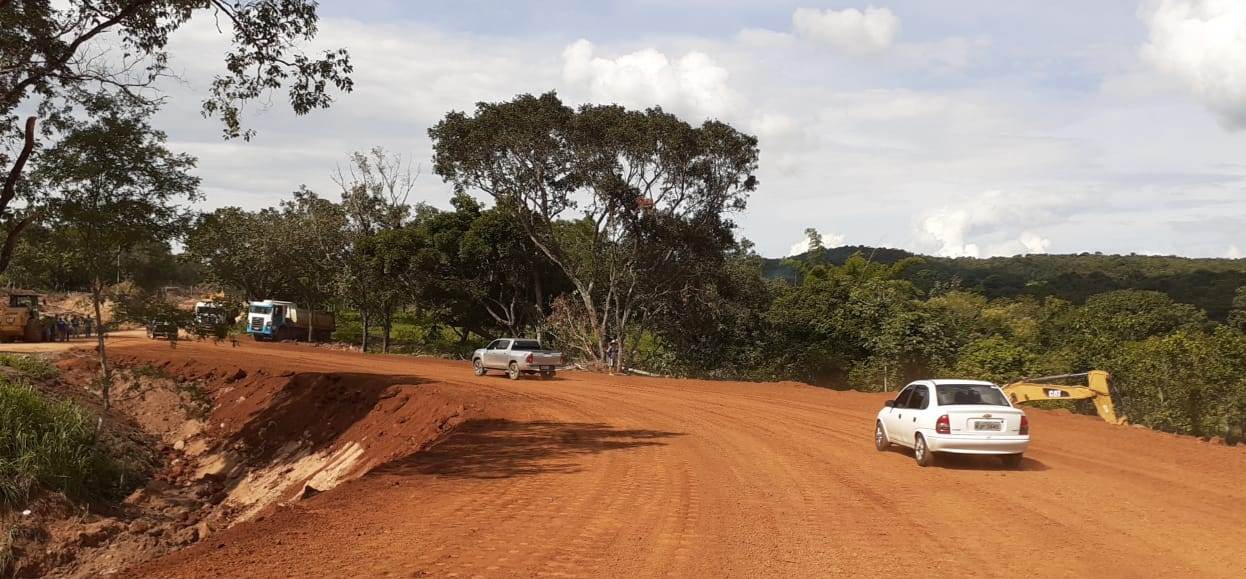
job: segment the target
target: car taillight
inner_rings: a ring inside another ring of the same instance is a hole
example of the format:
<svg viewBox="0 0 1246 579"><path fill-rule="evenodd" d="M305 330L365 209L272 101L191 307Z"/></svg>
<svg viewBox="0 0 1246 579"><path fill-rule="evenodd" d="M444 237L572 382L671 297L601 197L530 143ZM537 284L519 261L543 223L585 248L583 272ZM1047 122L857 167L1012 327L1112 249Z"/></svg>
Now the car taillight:
<svg viewBox="0 0 1246 579"><path fill-rule="evenodd" d="M940 434L950 434L950 420L948 415L942 415L937 419L936 424L936 432Z"/></svg>
<svg viewBox="0 0 1246 579"><path fill-rule="evenodd" d="M534 355L530 352L525 359L526 363L530 364L533 363L534 359Z"/></svg>
<svg viewBox="0 0 1246 579"><path fill-rule="evenodd" d="M1029 435L1029 425L1027 416L1022 415L1020 422L1019 435Z"/></svg>

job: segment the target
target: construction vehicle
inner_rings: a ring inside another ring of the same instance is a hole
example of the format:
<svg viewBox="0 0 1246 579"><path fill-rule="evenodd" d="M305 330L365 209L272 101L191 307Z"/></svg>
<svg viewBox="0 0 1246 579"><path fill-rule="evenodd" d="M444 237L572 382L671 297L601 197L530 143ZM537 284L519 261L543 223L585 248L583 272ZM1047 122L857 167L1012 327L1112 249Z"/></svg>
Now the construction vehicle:
<svg viewBox="0 0 1246 579"><path fill-rule="evenodd" d="M335 328L334 313L301 308L293 302L270 300L251 301L247 317L246 330L256 341L271 340L301 340L328 341Z"/></svg>
<svg viewBox="0 0 1246 579"><path fill-rule="evenodd" d="M42 342L45 338L45 321L40 318L40 301L41 295L33 291L21 290L11 290L8 295L8 303L0 317L0 341L8 342L19 339L28 342Z"/></svg>
<svg viewBox="0 0 1246 579"><path fill-rule="evenodd" d="M1001 387L1014 404L1043 400L1077 400L1088 399L1092 401L1099 416L1105 421L1112 424L1126 424L1126 418L1117 414L1109 387L1109 373L1101 370L1092 370L1088 372L1032 378L1025 378ZM1055 382L1079 379L1085 383L1072 385Z"/></svg>
<svg viewBox="0 0 1246 579"><path fill-rule="evenodd" d="M229 311L230 307L212 300L207 301L200 301L195 304L193 311L193 327L202 334L210 335L219 327L232 325L236 319Z"/></svg>

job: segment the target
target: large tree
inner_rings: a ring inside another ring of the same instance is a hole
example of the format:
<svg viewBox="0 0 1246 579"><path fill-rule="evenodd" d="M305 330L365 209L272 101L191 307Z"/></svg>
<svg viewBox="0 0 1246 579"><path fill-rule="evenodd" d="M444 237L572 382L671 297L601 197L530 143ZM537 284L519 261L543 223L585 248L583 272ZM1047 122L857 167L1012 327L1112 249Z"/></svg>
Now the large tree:
<svg viewBox="0 0 1246 579"><path fill-rule="evenodd" d="M35 181L42 190L55 194L46 202L47 220L74 265L89 282L97 327L104 328L101 305L112 274L125 251L147 244L160 243L177 237L187 224L187 210L180 204L197 199L199 179L190 174L195 158L168 150L165 134L150 127L149 120L154 108L128 99L97 97L86 104L91 121L76 121L62 140L40 157ZM97 336L103 396L107 407L112 376L102 330Z"/></svg>
<svg viewBox="0 0 1246 579"><path fill-rule="evenodd" d="M292 254L299 247L290 245L275 232L282 222L282 214L277 208L269 208L253 212L234 207L224 207L198 216L186 239L186 254L202 266L207 279L224 288L236 290L246 299L269 299L291 294L295 291L294 279L291 275Z"/></svg>
<svg viewBox="0 0 1246 579"><path fill-rule="evenodd" d="M626 340L629 331L658 313L648 306L669 303L668 297L688 291L698 281L679 274L679 261L723 255L734 243L729 213L744 209L748 194L756 188L757 140L713 119L695 127L658 108L635 112L619 106L586 105L575 110L563 104L553 92L539 96L521 95L508 102L478 104L473 115L453 111L429 131L434 143L434 170L461 191L482 191L493 197L499 207L512 213L536 248L563 271L575 290L572 318L583 321L586 344L576 344L584 353L601 360L608 339Z"/></svg>
<svg viewBox="0 0 1246 579"><path fill-rule="evenodd" d="M291 108L299 115L330 105L332 88L349 92L351 65L347 53L341 49L308 56L300 48L317 34L317 3L313 0L71 0L0 0L0 170L0 228L0 273L5 269L21 233L37 217L21 202L21 180L26 165L37 152L37 117L53 122L43 124L44 134L64 129L72 130L74 113L84 96L110 89L136 99L159 98L152 89L158 79L169 74L168 44L173 34L198 14L215 19L218 29L232 37L224 56L225 72L216 76L202 105L203 115L221 119L226 137L250 137L251 133L242 126L241 110L246 103L286 87Z"/></svg>
<svg viewBox="0 0 1246 579"><path fill-rule="evenodd" d="M344 257L338 278L340 295L344 302L360 311L363 324L363 350L367 352L371 324L378 317L382 330L382 350L388 353L394 312L414 293L404 286L393 259L386 258L387 247L392 247L392 240L380 244L379 239L404 226L412 212L407 200L419 175L410 161L376 146L369 151L351 153L346 168L338 167L332 178L341 190L341 207L344 214Z"/></svg>

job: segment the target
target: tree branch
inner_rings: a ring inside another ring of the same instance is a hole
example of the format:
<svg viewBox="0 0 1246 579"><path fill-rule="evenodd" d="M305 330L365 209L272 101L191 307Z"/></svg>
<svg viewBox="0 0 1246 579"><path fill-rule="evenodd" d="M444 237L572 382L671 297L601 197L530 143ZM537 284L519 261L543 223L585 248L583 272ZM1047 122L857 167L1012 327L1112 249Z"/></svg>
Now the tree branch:
<svg viewBox="0 0 1246 579"><path fill-rule="evenodd" d="M35 116L30 116L26 119L24 134L24 144L12 167L0 193L0 216L7 213L9 204L16 195L17 184L25 165L33 150L35 143L35 130L37 120Z"/></svg>

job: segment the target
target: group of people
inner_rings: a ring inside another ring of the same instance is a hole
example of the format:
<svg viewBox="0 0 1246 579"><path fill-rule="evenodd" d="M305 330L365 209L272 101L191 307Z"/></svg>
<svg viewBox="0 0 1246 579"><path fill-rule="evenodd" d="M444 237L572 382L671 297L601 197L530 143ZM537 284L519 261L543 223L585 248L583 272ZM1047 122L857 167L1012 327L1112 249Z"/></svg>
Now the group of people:
<svg viewBox="0 0 1246 579"><path fill-rule="evenodd" d="M45 317L43 323L45 341L54 342L66 342L73 338L84 337L91 337L94 330L94 320L89 317L73 315L58 315Z"/></svg>

